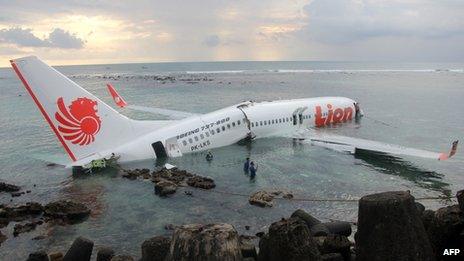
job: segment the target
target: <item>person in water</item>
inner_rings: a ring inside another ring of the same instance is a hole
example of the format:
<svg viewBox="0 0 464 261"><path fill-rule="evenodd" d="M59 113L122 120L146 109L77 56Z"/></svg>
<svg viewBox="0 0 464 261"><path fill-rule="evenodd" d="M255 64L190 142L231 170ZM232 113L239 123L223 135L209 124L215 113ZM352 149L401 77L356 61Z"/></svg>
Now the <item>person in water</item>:
<svg viewBox="0 0 464 261"><path fill-rule="evenodd" d="M250 163L250 159L251 158L247 157L243 167L243 171L247 174L249 173Z"/></svg>
<svg viewBox="0 0 464 261"><path fill-rule="evenodd" d="M206 156L206 160L208 161L212 161L213 159L213 155L211 151L208 151L207 155Z"/></svg>
<svg viewBox="0 0 464 261"><path fill-rule="evenodd" d="M256 167L253 161L250 164L249 168L250 174L250 179L253 180L255 179L256 174L258 166L256 164Z"/></svg>

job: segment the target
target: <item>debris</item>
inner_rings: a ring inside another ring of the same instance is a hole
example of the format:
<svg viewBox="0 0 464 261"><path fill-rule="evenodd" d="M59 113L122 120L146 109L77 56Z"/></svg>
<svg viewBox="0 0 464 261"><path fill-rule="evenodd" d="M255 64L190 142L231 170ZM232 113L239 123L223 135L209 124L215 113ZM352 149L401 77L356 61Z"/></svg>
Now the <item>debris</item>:
<svg viewBox="0 0 464 261"><path fill-rule="evenodd" d="M260 207L271 207L273 206L273 202L274 197L272 194L265 191L258 191L254 193L249 197L249 203Z"/></svg>

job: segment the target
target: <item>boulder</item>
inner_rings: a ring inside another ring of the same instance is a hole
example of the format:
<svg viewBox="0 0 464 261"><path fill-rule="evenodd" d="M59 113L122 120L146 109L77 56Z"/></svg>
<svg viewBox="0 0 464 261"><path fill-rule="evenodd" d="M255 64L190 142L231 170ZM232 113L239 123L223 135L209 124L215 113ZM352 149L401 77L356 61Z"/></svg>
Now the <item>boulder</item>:
<svg viewBox="0 0 464 261"><path fill-rule="evenodd" d="M231 261L242 260L242 257L239 242L239 237L237 232L233 226L229 224L211 224L205 225L197 224L183 225L176 229L172 237L169 254L166 259L168 261L206 260L211 261L220 261L218 260Z"/></svg>
<svg viewBox="0 0 464 261"><path fill-rule="evenodd" d="M267 235L261 238L259 245L260 249L258 256L258 260L263 261L267 260L271 261L284 260L321 260L320 253L314 240L305 222L298 218L291 218L289 219L283 219L280 221L274 223L269 227L269 231Z"/></svg>
<svg viewBox="0 0 464 261"><path fill-rule="evenodd" d="M83 204L75 202L64 200L54 202L50 203L45 206L44 216L54 219L61 219L67 222L72 223L76 223L81 221L87 218L90 214L90 210Z"/></svg>
<svg viewBox="0 0 464 261"><path fill-rule="evenodd" d="M347 260L343 258L343 256L339 253L327 253L329 254L324 254L321 256L321 260L324 261L342 261Z"/></svg>
<svg viewBox="0 0 464 261"><path fill-rule="evenodd" d="M63 259L63 254L60 252L54 252L50 254L49 255L49 260L52 261L62 261Z"/></svg>
<svg viewBox="0 0 464 261"><path fill-rule="evenodd" d="M123 172L122 177L125 178L132 180L134 180L141 176L142 177L145 179L149 179L151 177L149 169L135 169L133 170L123 170Z"/></svg>
<svg viewBox="0 0 464 261"><path fill-rule="evenodd" d="M318 219L312 216L303 210L301 209L299 209L292 213L291 217L299 218L300 219L304 221L308 227L309 228L310 228L317 224L322 223Z"/></svg>
<svg viewBox="0 0 464 261"><path fill-rule="evenodd" d="M2 234L1 230L0 233L0 247L1 245L7 238L4 234Z"/></svg>
<svg viewBox="0 0 464 261"><path fill-rule="evenodd" d="M118 256L114 256L111 260L112 261L135 261L135 260L132 256L126 255L116 255Z"/></svg>
<svg viewBox="0 0 464 261"><path fill-rule="evenodd" d="M369 195L362 197L359 202L358 221L358 230L355 236L356 244L356 258L361 261L366 260L434 260L432 248L423 225L422 220L415 205L414 198L407 191L397 191L395 192L387 192Z"/></svg>
<svg viewBox="0 0 464 261"><path fill-rule="evenodd" d="M441 258L443 253L444 249L457 248L462 249L464 246L464 236L462 233L464 230L464 214L460 209L459 205L455 205L451 206L445 207L439 209L435 212L427 210L424 213L422 217L428 236L432 244L437 259Z"/></svg>
<svg viewBox="0 0 464 261"><path fill-rule="evenodd" d="M310 228L310 233L311 231L312 236L317 237L322 236L326 236L330 234L330 232L328 228L322 223L320 223L315 225Z"/></svg>
<svg viewBox="0 0 464 261"><path fill-rule="evenodd" d="M142 251L142 256L141 261L164 261L169 251L171 241L170 238L161 236L157 236L152 238L151 238L143 242L141 247Z"/></svg>
<svg viewBox="0 0 464 261"><path fill-rule="evenodd" d="M255 246L248 240L241 238L240 239L240 247L241 253L243 258L251 258L256 259L257 257L257 252Z"/></svg>
<svg viewBox="0 0 464 261"><path fill-rule="evenodd" d="M191 177L194 175L184 170L180 170L176 168L170 169L162 168L161 170L153 172L152 175L152 181L156 183L162 180L166 180L179 184L187 178Z"/></svg>
<svg viewBox="0 0 464 261"><path fill-rule="evenodd" d="M75 239L70 248L66 253L63 259L65 261L89 261L91 257L94 243L90 240L86 238L82 237L79 237Z"/></svg>
<svg viewBox="0 0 464 261"><path fill-rule="evenodd" d="M344 260L349 260L351 255L350 251L351 243L346 236L336 235L328 235L324 240L321 247L321 253L327 254L330 253L338 253L343 256Z"/></svg>
<svg viewBox="0 0 464 261"><path fill-rule="evenodd" d="M102 247L98 249L96 261L109 261L113 258L115 254L114 250L108 247Z"/></svg>
<svg viewBox="0 0 464 261"><path fill-rule="evenodd" d="M464 190L461 190L456 193L456 197L458 201L459 206L461 211L464 212Z"/></svg>
<svg viewBox="0 0 464 261"><path fill-rule="evenodd" d="M330 222L326 222L322 224L327 228L331 235L332 234L340 235L348 237L351 235L352 231L351 225L349 222L341 221L334 221Z"/></svg>
<svg viewBox="0 0 464 261"><path fill-rule="evenodd" d="M273 205L273 201L274 197L272 194L265 191L258 191L254 193L249 197L249 202L251 205L255 205L261 207L272 207Z"/></svg>
<svg viewBox="0 0 464 261"><path fill-rule="evenodd" d="M2 182L0 182L0 192L16 192L20 190L20 187L15 185Z"/></svg>
<svg viewBox="0 0 464 261"><path fill-rule="evenodd" d="M30 254L27 260L28 261L49 261L49 258L46 252L44 251L38 251Z"/></svg>
<svg viewBox="0 0 464 261"><path fill-rule="evenodd" d="M203 177L195 175L187 179L187 184L192 187L206 189L211 189L215 187L216 186L213 179L207 177Z"/></svg>
<svg viewBox="0 0 464 261"><path fill-rule="evenodd" d="M175 193L177 188L176 184L170 181L166 180L162 180L158 182L156 182L154 187L155 191L155 194L158 195L162 197Z"/></svg>

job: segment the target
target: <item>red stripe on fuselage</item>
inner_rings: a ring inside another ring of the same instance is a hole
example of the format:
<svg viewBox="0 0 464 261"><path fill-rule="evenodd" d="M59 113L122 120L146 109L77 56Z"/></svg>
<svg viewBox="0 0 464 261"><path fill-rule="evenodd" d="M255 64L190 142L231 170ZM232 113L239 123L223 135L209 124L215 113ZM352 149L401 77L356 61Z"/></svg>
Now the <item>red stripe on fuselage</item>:
<svg viewBox="0 0 464 261"><path fill-rule="evenodd" d="M33 92L31 88L28 83L22 75L20 71L16 65L13 60L10 60L11 64L14 70L33 99L37 106L52 129L65 149L68 154L73 161L77 161L74 155L65 142L62 137L57 130L50 118L41 104Z"/></svg>

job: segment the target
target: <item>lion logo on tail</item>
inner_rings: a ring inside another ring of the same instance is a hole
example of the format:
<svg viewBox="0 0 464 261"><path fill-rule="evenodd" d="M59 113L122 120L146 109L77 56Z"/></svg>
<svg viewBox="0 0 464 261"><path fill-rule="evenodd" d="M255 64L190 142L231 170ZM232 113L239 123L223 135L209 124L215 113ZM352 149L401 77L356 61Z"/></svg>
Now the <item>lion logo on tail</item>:
<svg viewBox="0 0 464 261"><path fill-rule="evenodd" d="M55 114L55 119L59 122L58 129L64 138L65 139L81 146L87 145L95 141L95 135L99 132L101 125L101 120L97 113L97 102L85 97L75 99L67 108L65 105L62 96L57 101L58 110Z"/></svg>

